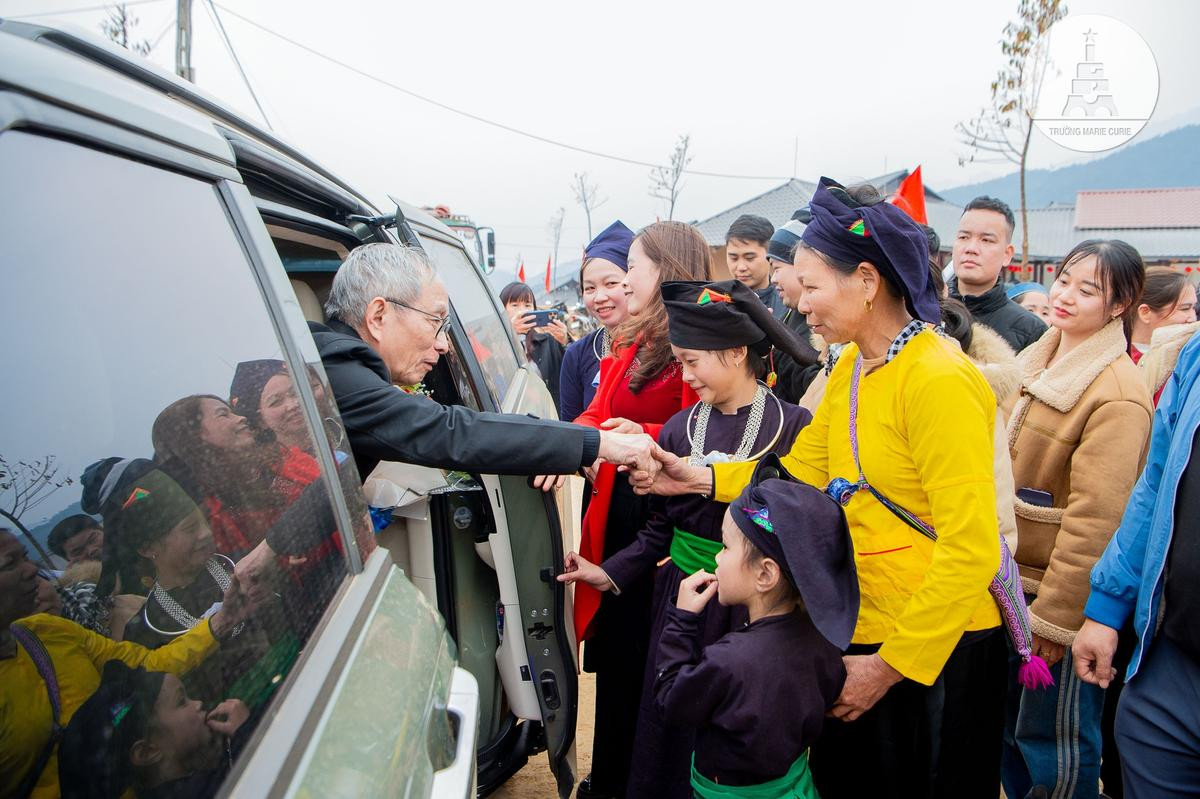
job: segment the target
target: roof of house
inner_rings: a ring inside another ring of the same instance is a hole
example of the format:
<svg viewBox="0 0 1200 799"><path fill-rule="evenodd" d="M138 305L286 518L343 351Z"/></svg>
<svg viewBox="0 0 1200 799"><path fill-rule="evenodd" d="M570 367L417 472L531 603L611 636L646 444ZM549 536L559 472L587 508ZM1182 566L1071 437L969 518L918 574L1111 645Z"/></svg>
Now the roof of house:
<svg viewBox="0 0 1200 799"><path fill-rule="evenodd" d="M725 244L726 232L733 221L743 214L752 214L764 217L777 228L788 221L796 210L808 204L817 187L816 183L793 178L787 182L706 219L694 223L711 247ZM927 217L948 248L962 210L946 202L934 191L926 187ZM900 170L872 178L866 181L877 188L885 196L895 193L902 181L910 175L909 170ZM954 209L952 222L948 222L951 213L944 209L937 209L938 222L933 222L935 215L934 204Z"/></svg>
<svg viewBox="0 0 1200 799"><path fill-rule="evenodd" d="M726 233L733 221L743 214L752 214L764 217L777 228L788 221L796 210L808 204L817 187L814 183L793 178L781 185L765 192L706 219L694 223L710 246L724 245Z"/></svg>
<svg viewBox="0 0 1200 799"><path fill-rule="evenodd" d="M1081 229L1174 228L1200 228L1200 187L1179 188L1090 191L1080 191L1077 196L1074 226Z"/></svg>
<svg viewBox="0 0 1200 799"><path fill-rule="evenodd" d="M1146 260L1195 259L1200 256L1200 186L1191 188L1084 191L1078 193L1076 203L1028 210L1030 259L1043 262L1059 260L1080 241L1096 238L1114 238L1123 240L1136 247ZM816 188L816 183L793 179L781 185L695 224L711 246L723 245L728 226L741 214L756 214L766 218L777 227L788 221L795 210L807 204ZM943 252L952 249L962 211L962 207L944 200L926 187L926 211L929 224L938 234ZM867 180L885 195L893 193L908 172L903 170ZM1013 240L1019 261L1022 236L1019 210Z"/></svg>

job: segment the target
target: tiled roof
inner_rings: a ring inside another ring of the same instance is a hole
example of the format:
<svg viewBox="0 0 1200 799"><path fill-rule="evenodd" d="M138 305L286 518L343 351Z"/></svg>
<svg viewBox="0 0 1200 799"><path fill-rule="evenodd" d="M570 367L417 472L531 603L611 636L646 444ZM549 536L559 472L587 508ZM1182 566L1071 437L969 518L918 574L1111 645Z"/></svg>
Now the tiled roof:
<svg viewBox="0 0 1200 799"><path fill-rule="evenodd" d="M1082 229L1171 228L1200 228L1200 187L1182 188L1093 191L1078 192L1076 206L1075 227Z"/></svg>
<svg viewBox="0 0 1200 799"><path fill-rule="evenodd" d="M744 214L752 214L765 217L777 228L788 221L796 210L808 204L817 184L797 179L792 179L777 187L706 219L693 223L700 231L710 246L717 246L725 244L725 236L729 227L736 218Z"/></svg>

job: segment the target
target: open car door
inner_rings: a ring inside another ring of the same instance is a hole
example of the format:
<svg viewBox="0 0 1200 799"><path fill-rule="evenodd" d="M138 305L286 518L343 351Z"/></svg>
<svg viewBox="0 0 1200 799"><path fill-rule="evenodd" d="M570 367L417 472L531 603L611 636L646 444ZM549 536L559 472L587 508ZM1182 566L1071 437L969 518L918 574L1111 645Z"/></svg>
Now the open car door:
<svg viewBox="0 0 1200 799"><path fill-rule="evenodd" d="M543 743L562 798L571 796L576 780L574 737L579 700L572 609L568 591L557 580L572 531L558 497L532 488L528 477L454 473L384 462L367 481L366 494L372 505L395 506L392 524L378 536L416 585L436 602L458 647L459 662L480 682L479 787L483 795L503 782ZM420 241L449 291L455 321L451 328L451 351L425 381L434 401L456 401L476 409L556 418L553 402L535 367L522 363L507 322L487 284L458 241L418 226Z"/></svg>

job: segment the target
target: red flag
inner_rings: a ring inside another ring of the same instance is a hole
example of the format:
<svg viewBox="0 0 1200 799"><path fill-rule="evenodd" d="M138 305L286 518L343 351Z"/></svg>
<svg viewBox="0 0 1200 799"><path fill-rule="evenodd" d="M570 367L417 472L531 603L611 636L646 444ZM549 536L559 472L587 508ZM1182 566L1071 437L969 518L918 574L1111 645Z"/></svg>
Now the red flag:
<svg viewBox="0 0 1200 799"><path fill-rule="evenodd" d="M524 283L525 281L525 267L522 258L519 263L519 267L517 273L517 277L518 281Z"/></svg>
<svg viewBox="0 0 1200 799"><path fill-rule="evenodd" d="M552 257L548 255L547 266L546 264L545 287L546 293L550 294L552 290Z"/></svg>
<svg viewBox="0 0 1200 799"><path fill-rule="evenodd" d="M922 224L928 224L926 212L924 190L921 175L921 166L919 165L901 184L890 202L903 210L913 219Z"/></svg>

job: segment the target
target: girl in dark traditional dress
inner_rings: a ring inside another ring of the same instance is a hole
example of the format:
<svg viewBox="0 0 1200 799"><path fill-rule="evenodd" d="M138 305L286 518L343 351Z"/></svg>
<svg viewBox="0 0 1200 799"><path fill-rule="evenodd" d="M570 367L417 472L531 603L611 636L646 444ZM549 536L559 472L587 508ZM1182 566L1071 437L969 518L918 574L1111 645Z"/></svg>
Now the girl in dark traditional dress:
<svg viewBox="0 0 1200 799"><path fill-rule="evenodd" d="M690 788L699 799L781 799L818 799L808 764L808 748L816 740L846 678L841 653L849 643L856 623L859 596L852 544L844 515L837 503L817 489L788 478L774 455L762 461L750 486L730 504L723 523L723 544L714 573L699 571L681 583L677 604L669 610L657 652L656 705L669 721L696 729ZM712 612L714 594L722 607L735 607L747 613L748 623L705 646L704 614Z"/></svg>
<svg viewBox="0 0 1200 799"><path fill-rule="evenodd" d="M673 355L667 335L667 317L659 289L663 281L708 279L711 255L704 237L691 225L671 221L652 224L641 231L630 245L626 275L628 319L617 329L612 351L600 364L600 383L593 401L575 423L623 433L644 432L657 437L664 423L673 415L697 402L696 394L683 382L680 365ZM576 587L574 607L577 640L586 641L583 668L596 673L596 715L591 773L578 790L582 799L625 795L648 649L652 582L647 574L622 588L621 596L599 592L585 584ZM610 464L601 464L592 477L593 492L583 520L580 548L584 556L599 562L632 542L649 517L652 499L635 495L627 476Z"/></svg>
<svg viewBox="0 0 1200 799"><path fill-rule="evenodd" d="M212 532L201 510L183 488L162 470L153 470L137 480L128 492L119 513L106 532L116 543L105 553L120 561L137 563L133 568L151 583L145 605L125 626L124 639L155 650L183 635L221 607L222 598L232 582L235 562L216 551ZM299 642L283 616L281 604L277 598L257 606L254 617L236 628L218 654L183 677L190 693L206 702L238 697L253 710L265 703L299 652ZM129 566L110 561L104 564L105 569L130 573Z"/></svg>
<svg viewBox="0 0 1200 799"><path fill-rule="evenodd" d="M786 453L789 443L812 418L808 411L777 399L758 378L765 376L772 346L790 353L800 350L796 339L743 283L732 280L717 283L669 282L662 285L672 349L681 366L684 381L702 401L672 416L659 432L658 445L698 464L759 458L771 452ZM649 649L653 653L682 580L701 569L712 573L721 544L721 527L726 505L697 495L670 497L661 504L661 512L652 515L632 543L595 564L575 553L568 554L563 582L582 582L599 590L618 594L654 572ZM652 660L646 668L627 797L689 797L688 760L694 738L693 728L668 725L654 706L652 689L655 672ZM701 614L702 641L712 643L745 619L740 609L714 606Z"/></svg>

